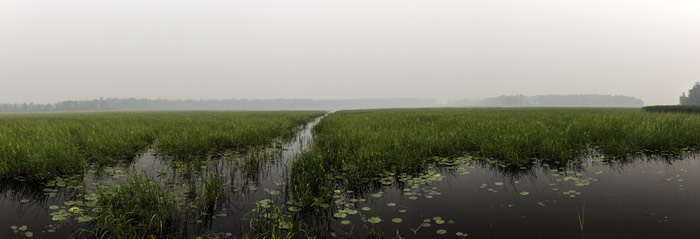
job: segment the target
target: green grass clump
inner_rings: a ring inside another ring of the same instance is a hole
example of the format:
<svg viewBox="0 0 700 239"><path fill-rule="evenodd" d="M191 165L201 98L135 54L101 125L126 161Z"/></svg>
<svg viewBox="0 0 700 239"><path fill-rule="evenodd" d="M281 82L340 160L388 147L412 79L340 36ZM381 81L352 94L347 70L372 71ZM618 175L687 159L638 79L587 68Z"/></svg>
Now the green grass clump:
<svg viewBox="0 0 700 239"><path fill-rule="evenodd" d="M216 172L207 172L205 177L202 178L201 186L198 190L194 200L195 204L200 212L205 212L211 214L217 210L217 206L219 206L228 195L228 192L232 191L226 181Z"/></svg>
<svg viewBox="0 0 700 239"><path fill-rule="evenodd" d="M87 163L103 163L124 162L130 160L150 144L157 143L158 154L184 158L193 155L204 155L227 150L246 150L250 148L268 145L278 139L291 137L301 125L324 113L320 112L112 112L108 113L24 114L16 114L0 115L0 179L19 177L38 181L68 174L80 174Z"/></svg>
<svg viewBox="0 0 700 239"><path fill-rule="evenodd" d="M414 174L424 169L432 156L451 157L469 154L496 161L502 165L525 166L537 161L563 163L579 158L592 148L610 156L622 157L641 152L652 151L678 151L687 147L700 147L700 115L676 114L653 114L637 109L531 109L411 109L343 111L329 115L315 129L314 148L294 163L291 170L290 185L298 198L310 202L328 192L328 184L336 178L361 181L381 175L387 171Z"/></svg>
<svg viewBox="0 0 700 239"><path fill-rule="evenodd" d="M20 176L43 179L52 178L57 175L73 174L81 172L85 163L85 159L80 152L73 144L73 140L67 128L63 127L46 130L55 126L47 120L16 120L8 121L0 116L0 179L9 177Z"/></svg>
<svg viewBox="0 0 700 239"><path fill-rule="evenodd" d="M95 237L100 238L164 238L173 230L172 226L176 224L174 215L177 215L178 210L173 201L167 194L154 183L143 177L134 177L128 179L125 183L112 190L106 190L99 193L97 206L101 211L95 222Z"/></svg>

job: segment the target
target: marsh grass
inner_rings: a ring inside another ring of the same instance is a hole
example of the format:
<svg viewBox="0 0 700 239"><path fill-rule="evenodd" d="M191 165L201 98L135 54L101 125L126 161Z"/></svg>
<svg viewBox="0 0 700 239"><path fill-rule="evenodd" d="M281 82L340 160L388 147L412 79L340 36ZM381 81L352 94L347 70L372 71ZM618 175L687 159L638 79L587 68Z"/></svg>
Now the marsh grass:
<svg viewBox="0 0 700 239"><path fill-rule="evenodd" d="M246 189L248 185L255 186L285 149L279 146L312 119L324 113L318 112L132 112L124 113L29 114L23 115L0 115L0 169L0 181L14 181L41 185L31 192L36 196L17 199L24 204L46 199L46 189L42 185L58 185L59 174L79 177L79 193L66 198L67 207L52 206L52 220L62 223L75 223L79 237L104 238L181 238L194 235L192 231L211 226L214 219L227 216L224 205ZM280 212L278 208L263 208L255 222L256 233L250 235L256 238L290 238L297 234L290 216ZM144 152L149 155L145 160L160 159L159 168L145 173L139 170L151 161L140 161L128 167L135 156ZM81 195L90 195L89 200Z"/></svg>
<svg viewBox="0 0 700 239"><path fill-rule="evenodd" d="M44 130L52 127L52 124L46 120L41 120L30 117L26 119L19 119L4 117L0 117L0 153L0 179L21 176L29 178L47 179L57 175L81 173L82 168L85 163L85 159L77 148L73 146L73 141L66 127L55 128L55 130Z"/></svg>
<svg viewBox="0 0 700 239"><path fill-rule="evenodd" d="M430 163L433 156L456 157L468 154L503 167L529 167L536 162L561 166L585 156L592 151L602 154L611 159L618 159L641 153L650 154L662 152L685 152L700 145L700 115L684 114L655 114L636 109L410 109L342 111L329 115L315 129L314 148L295 162L291 169L289 181L295 199L310 203L329 194L330 189L341 180L353 182L366 182L387 172L414 174L421 173Z"/></svg>
<svg viewBox="0 0 700 239"><path fill-rule="evenodd" d="M187 158L192 155L202 156L227 150L245 150L270 144L276 140L293 136L297 129L305 123L322 114L322 112L116 112L112 113L21 114L0 115L0 179L21 177L30 180L40 181L63 175L82 173L86 163L104 163L127 162L149 145L156 143L158 154L182 158Z"/></svg>
<svg viewBox="0 0 700 239"><path fill-rule="evenodd" d="M96 205L87 208L92 212L89 216L96 218L92 226L82 229L95 237L118 238L184 238L192 234L190 229L211 226L212 220L223 210L222 205L228 201L233 191L233 178L229 178L222 168L223 160L219 160L204 158L190 158L184 161L169 160L177 174L169 174L164 178L157 175L150 175L136 167L129 170L134 170L117 177L108 177L109 181L90 188L88 192L96 192Z"/></svg>
<svg viewBox="0 0 700 239"><path fill-rule="evenodd" d="M98 203L96 208L99 208L98 216L95 221L94 233L95 237L102 238L167 238L174 229L172 225L177 225L176 218L179 209L176 206L174 201L157 185L144 177L133 177L128 179L122 184L113 189L104 190L98 193Z"/></svg>
<svg viewBox="0 0 700 239"><path fill-rule="evenodd" d="M197 207L199 212L204 212L210 215L217 210L217 207L224 201L227 196L227 193L232 191L228 188L233 184L231 182L227 182L218 172L216 169L212 171L208 171L202 179L201 186L197 193L195 199L195 203Z"/></svg>

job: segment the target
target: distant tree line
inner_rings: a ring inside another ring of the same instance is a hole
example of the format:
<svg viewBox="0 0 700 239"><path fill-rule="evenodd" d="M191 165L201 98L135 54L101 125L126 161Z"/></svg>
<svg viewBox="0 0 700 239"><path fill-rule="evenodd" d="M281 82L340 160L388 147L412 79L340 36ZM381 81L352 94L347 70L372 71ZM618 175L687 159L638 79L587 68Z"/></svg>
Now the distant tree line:
<svg viewBox="0 0 700 239"><path fill-rule="evenodd" d="M331 100L293 99L234 99L212 100L171 100L163 99L109 98L104 99L77 101L65 101L53 104L36 104L32 103L12 104L0 104L0 112L41 112L94 111L164 110L324 110L347 109L384 108L429 107L435 107L438 103L433 99L396 98L398 99L365 99Z"/></svg>
<svg viewBox="0 0 700 239"><path fill-rule="evenodd" d="M645 104L642 100L634 97L614 95L582 94L577 95L541 95L535 96L513 95L507 95L485 98L481 100L463 100L451 101L449 105L479 106L502 107L587 107L641 107Z"/></svg>
<svg viewBox="0 0 700 239"><path fill-rule="evenodd" d="M0 112L59 112L82 111L125 111L140 110L144 111L163 110L326 110L349 109L395 108L452 106L471 107L518 107L522 106L543 107L640 107L644 105L643 101L637 98L626 96L600 95L545 95L535 96L513 95L506 95L481 99L450 100L447 105L438 103L433 99L402 98L392 99L359 99L337 100L287 99L233 99L211 100L176 100L160 99L112 98L76 101L72 100L51 104L24 103L20 104L0 104ZM688 96L696 95L700 96L700 92L692 93Z"/></svg>
<svg viewBox="0 0 700 239"><path fill-rule="evenodd" d="M109 106L107 105L105 100L90 100L88 101L66 101L58 103L52 104L37 104L33 103L11 104L0 104L0 112L40 112L63 111L85 111L106 110L110 110Z"/></svg>

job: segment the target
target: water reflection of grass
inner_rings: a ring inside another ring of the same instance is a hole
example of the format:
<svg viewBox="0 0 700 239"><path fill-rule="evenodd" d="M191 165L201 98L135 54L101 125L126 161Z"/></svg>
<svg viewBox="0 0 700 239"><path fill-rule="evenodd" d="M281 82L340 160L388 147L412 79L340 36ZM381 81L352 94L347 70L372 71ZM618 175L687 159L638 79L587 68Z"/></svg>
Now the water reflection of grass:
<svg viewBox="0 0 700 239"><path fill-rule="evenodd" d="M44 202L49 198L44 190L44 185L37 183L31 183L12 180L8 180L0 183L0 195L1 199L19 202L23 200L29 200L33 203L38 202Z"/></svg>
<svg viewBox="0 0 700 239"><path fill-rule="evenodd" d="M584 202L581 211L578 210L578 207L576 210L578 219L579 227L581 238L584 238L585 220L585 200Z"/></svg>

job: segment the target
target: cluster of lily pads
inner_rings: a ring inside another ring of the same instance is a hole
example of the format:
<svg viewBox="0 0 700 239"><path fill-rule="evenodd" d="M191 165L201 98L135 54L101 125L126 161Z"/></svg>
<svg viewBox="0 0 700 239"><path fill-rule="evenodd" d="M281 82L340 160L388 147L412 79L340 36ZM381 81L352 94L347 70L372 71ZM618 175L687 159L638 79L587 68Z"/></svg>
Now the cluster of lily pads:
<svg viewBox="0 0 700 239"><path fill-rule="evenodd" d="M14 233L24 237L31 238L34 236L33 232L29 231L27 226L26 225L20 226L12 225L14 226L10 226L10 229L13 230Z"/></svg>
<svg viewBox="0 0 700 239"><path fill-rule="evenodd" d="M385 218L386 215L377 215L373 213L379 204L392 209L392 211L402 214L408 212L408 208L395 202L377 203L384 200L385 192L379 188L369 191L356 191L339 186L332 190L331 200L327 201L319 199L310 206L318 208L329 212L330 217L342 231L342 226L349 226L348 230L369 228L371 233L375 225L379 225L388 221L394 224L405 224L405 219L398 215L391 217ZM367 182L374 181L385 187L399 187L402 195L409 200L430 199L443 194L432 183L443 181L446 177L442 172L447 166L435 164L427 166L425 171L416 175L404 173L397 174L388 170L379 176L367 179ZM310 205L301 201L291 198L282 203L276 202L269 198L256 201L257 208L252 211L254 217L269 219L272 227L286 230L295 226L289 220L307 211ZM421 222L419 228L426 228L432 225L455 224L453 220L445 220L440 217L433 217L430 222ZM455 160L454 158L440 160L451 167L461 166L465 158ZM436 234L441 235L448 233L444 228L436 229ZM278 191L274 189L265 189L271 196L276 195ZM455 232L456 236L465 237L469 234L462 232ZM365 225L360 227L352 226L358 222ZM406 223L405 228L417 232ZM331 236L337 234L332 232Z"/></svg>
<svg viewBox="0 0 700 239"><path fill-rule="evenodd" d="M354 198L348 199L344 198L340 190L334 190L334 198L339 198L333 203L335 211L333 217L339 220L341 225L350 225L354 223L351 220L345 219L351 216L358 215L359 221L370 224L380 224L387 220L394 224L402 224L406 221L401 217L393 217L389 219L384 219L379 216L371 214L372 208L368 205L377 205L377 199L383 197L384 193L380 191L371 195L369 199L361 198ZM415 234L422 228L428 228L434 225L455 224L454 220L446 220L438 216L428 219L424 219L417 228L412 228L409 224L405 227L409 229ZM391 208L396 208L393 211L403 214L408 212L408 208L389 201L385 206ZM414 195L411 191L403 191L405 196L407 192L410 200L416 200ZM436 229L436 234L443 235L448 231L444 229ZM469 234L461 232L456 232L455 235L461 237L465 237ZM441 177L435 175L432 177L417 177L422 179L431 178L436 179ZM423 184L414 184L417 185L425 185L429 181L423 181ZM414 189L419 188L414 186ZM428 200L430 197L426 197Z"/></svg>

